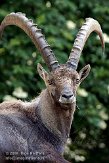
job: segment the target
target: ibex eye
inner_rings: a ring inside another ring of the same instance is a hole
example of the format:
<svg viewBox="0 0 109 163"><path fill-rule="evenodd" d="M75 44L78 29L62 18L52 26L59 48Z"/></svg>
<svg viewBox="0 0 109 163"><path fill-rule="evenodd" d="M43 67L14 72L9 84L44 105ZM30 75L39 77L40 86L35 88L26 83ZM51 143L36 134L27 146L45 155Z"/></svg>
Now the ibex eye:
<svg viewBox="0 0 109 163"><path fill-rule="evenodd" d="M77 79L76 80L76 84L79 84L79 81L81 80Z"/></svg>

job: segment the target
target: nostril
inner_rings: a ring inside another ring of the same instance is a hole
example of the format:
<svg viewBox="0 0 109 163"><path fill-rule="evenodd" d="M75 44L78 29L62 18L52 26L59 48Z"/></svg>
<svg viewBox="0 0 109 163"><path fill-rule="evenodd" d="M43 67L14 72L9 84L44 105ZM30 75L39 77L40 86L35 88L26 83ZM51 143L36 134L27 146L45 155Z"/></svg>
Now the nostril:
<svg viewBox="0 0 109 163"><path fill-rule="evenodd" d="M69 99L70 98L74 95L72 94L70 95L62 94L62 97Z"/></svg>

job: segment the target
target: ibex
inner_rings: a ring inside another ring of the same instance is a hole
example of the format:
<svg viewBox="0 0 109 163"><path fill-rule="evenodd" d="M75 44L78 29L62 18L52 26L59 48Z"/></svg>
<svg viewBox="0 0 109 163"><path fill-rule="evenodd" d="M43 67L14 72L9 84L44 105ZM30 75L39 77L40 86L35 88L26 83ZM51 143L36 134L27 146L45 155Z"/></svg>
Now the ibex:
<svg viewBox="0 0 109 163"><path fill-rule="evenodd" d="M20 161L25 160L38 162L55 163L67 163L68 161L63 158L64 147L69 136L72 121L76 106L76 93L77 89L80 84L88 75L90 70L90 66L89 64L82 68L79 73L76 71L80 57L82 51L86 41L90 34L94 31L99 35L102 45L103 50L104 48L104 41L102 31L100 26L98 22L91 18L87 18L85 22L78 33L76 38L68 60L65 64L59 64L56 58L49 45L46 41L40 29L38 29L36 24L33 24L32 20L29 20L24 14L20 13L11 13L5 17L1 24L0 29L1 36L5 27L11 25L15 25L19 27L25 31L25 32L31 39L40 52L50 72L45 71L43 67L38 63L37 69L39 74L44 81L47 88L41 92L39 96L30 102L25 102L18 100L11 102L4 102L0 104L0 155L3 160L7 160L11 159Z"/></svg>

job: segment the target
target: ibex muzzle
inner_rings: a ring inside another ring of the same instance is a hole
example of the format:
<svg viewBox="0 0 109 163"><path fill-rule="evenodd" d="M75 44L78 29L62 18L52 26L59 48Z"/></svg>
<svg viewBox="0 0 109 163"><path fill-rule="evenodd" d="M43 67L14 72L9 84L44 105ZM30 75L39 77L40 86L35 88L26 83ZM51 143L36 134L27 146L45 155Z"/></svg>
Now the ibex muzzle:
<svg viewBox="0 0 109 163"><path fill-rule="evenodd" d="M71 88L69 87L64 87L64 88L61 93L59 100L59 102L67 104L67 103L71 103L76 102L76 99L74 94Z"/></svg>

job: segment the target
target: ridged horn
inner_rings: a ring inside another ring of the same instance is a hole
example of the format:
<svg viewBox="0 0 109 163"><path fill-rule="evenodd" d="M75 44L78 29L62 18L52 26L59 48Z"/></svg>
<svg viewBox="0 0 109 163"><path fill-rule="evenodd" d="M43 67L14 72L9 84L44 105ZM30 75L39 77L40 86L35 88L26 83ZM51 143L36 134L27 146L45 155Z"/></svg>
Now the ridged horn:
<svg viewBox="0 0 109 163"><path fill-rule="evenodd" d="M81 53L88 38L90 34L94 31L99 35L101 42L103 51L105 49L105 45L102 31L99 23L97 22L99 21L97 21L92 18L86 18L86 22L84 23L80 29L74 42L74 44L70 54L69 58L67 62L68 66L69 66L76 70L77 68Z"/></svg>
<svg viewBox="0 0 109 163"><path fill-rule="evenodd" d="M55 56L50 47L50 46L45 39L44 35L42 34L40 29L38 29L36 24L33 24L33 22L30 18L30 21L25 15L25 14L19 12L17 13L11 13L5 17L3 21L1 23L0 30L0 34L2 37L2 34L6 26L13 25L15 25L19 27L30 37L32 41L35 45L36 49L37 47L38 49L42 55L42 56L50 71L51 71L57 68L58 66L59 68L59 64Z"/></svg>

